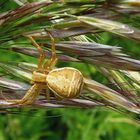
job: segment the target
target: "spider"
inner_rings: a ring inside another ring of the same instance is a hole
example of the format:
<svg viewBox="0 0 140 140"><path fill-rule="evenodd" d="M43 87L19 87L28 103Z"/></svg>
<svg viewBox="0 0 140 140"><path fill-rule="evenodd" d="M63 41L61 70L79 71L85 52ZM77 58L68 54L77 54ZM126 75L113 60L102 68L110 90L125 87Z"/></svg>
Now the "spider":
<svg viewBox="0 0 140 140"><path fill-rule="evenodd" d="M64 98L73 98L77 97L80 93L83 87L84 82L82 73L78 70L74 68L70 67L66 67L53 69L57 61L56 51L55 46L55 41L53 37L50 32L46 31L48 34L51 40L51 55L50 59L46 62L44 62L45 60L45 55L44 51L40 45L35 41L33 37L29 36L28 37L33 45L36 47L39 53L38 65L37 69L33 71L32 77L32 81L33 85L31 87L26 93L23 97L22 99L18 99L16 100L12 99L10 100L6 100L10 103L12 103L18 105L24 105L31 104L34 102L41 91L42 89L46 89L46 95L48 95L50 89L57 97Z"/></svg>

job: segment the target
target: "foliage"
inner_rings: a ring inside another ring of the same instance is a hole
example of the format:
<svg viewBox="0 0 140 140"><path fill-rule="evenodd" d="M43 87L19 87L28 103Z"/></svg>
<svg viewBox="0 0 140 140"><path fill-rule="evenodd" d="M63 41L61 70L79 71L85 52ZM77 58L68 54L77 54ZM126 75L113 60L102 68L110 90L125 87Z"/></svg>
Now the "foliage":
<svg viewBox="0 0 140 140"><path fill-rule="evenodd" d="M25 108L10 105L6 106L0 101L2 113L0 117L1 121L1 128L0 139L17 139L21 140L28 139L38 140L45 139L65 139L70 140L75 139L92 140L105 139L112 140L127 139L125 140L139 139L139 104L139 90L140 86L139 73L140 66L139 55L140 31L139 18L140 8L139 10L140 2L132 0L113 1L103 0L86 0L40 1L36 2L24 0L13 0L5 1L1 1L0 28L0 84L1 98L21 98L30 86L31 75L37 64L38 53L27 38L27 36L33 36L45 51L46 57L49 58L51 54L50 47L51 43L46 30L52 33L55 38L57 51L57 55L59 60L56 67L70 66L79 69L83 74L85 78L85 89L78 99L66 100L59 101L52 96L53 100L48 101L38 98L37 102L32 105ZM41 98L45 96L40 95Z"/></svg>

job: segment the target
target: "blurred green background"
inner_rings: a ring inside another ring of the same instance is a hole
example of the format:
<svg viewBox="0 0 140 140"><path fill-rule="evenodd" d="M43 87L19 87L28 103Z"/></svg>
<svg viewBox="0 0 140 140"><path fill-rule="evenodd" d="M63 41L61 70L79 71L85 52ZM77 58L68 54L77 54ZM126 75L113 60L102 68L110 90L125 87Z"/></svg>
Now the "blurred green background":
<svg viewBox="0 0 140 140"><path fill-rule="evenodd" d="M10 112L0 114L0 140L50 140L106 140L140 140L140 126L124 115L108 109L104 108L96 108L94 109L88 109L68 108L46 109L36 108L38 109L20 109L16 110L12 109L8 111ZM100 39L95 39L96 42L104 44L120 46L124 48L125 53L127 52L138 59L140 59L140 54L136 55L135 52L139 52L140 48L138 44L132 41L125 39L121 39L115 36L113 36L107 33L100 34ZM80 69L85 76L90 76L94 79L104 84L106 81L104 77L99 73L95 67L88 64L81 64L64 62L58 62L57 67L65 66L72 66L76 68ZM0 61L12 61L29 62L36 63L37 61L36 59L28 56L12 52L11 53L4 51L0 50ZM9 9L14 9L17 5L12 2L5 0L5 3L1 7L1 13Z"/></svg>

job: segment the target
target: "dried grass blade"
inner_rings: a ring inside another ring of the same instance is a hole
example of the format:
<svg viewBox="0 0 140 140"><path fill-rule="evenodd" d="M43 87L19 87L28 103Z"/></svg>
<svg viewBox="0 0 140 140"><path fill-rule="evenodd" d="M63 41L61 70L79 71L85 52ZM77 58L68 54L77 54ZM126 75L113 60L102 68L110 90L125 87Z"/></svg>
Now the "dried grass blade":
<svg viewBox="0 0 140 140"><path fill-rule="evenodd" d="M112 32L110 33L116 34L120 36L135 40L136 41L140 42L140 30L136 28L132 27L122 23L118 22L105 19L101 19L93 17L84 16L80 16L78 17L77 17L79 21L80 21L90 26L96 27L105 31Z"/></svg>
<svg viewBox="0 0 140 140"><path fill-rule="evenodd" d="M21 78L27 81L30 81L32 77L32 74L28 72L24 71L21 69L15 66L14 66L0 62L0 67L9 73L11 74L9 75L13 75L13 76Z"/></svg>
<svg viewBox="0 0 140 140"><path fill-rule="evenodd" d="M0 20L4 19L5 21L9 20L13 20L13 19L21 17L27 14L35 11L39 9L44 6L46 6L50 4L50 2L45 1L43 2L37 2L29 3L23 6L16 9L17 10L10 11L5 15L0 17Z"/></svg>
<svg viewBox="0 0 140 140"><path fill-rule="evenodd" d="M137 113L139 114L140 112L140 108L132 102L130 101L126 98L122 96L117 92L97 82L92 80L86 79L84 79L85 84L85 88L90 91L93 92L106 100L111 103L115 105L121 106L122 107L132 112Z"/></svg>
<svg viewBox="0 0 140 140"><path fill-rule="evenodd" d="M0 77L0 87L1 87L13 90L27 90L30 86L29 85L22 82L17 81L13 80L8 80L10 79Z"/></svg>

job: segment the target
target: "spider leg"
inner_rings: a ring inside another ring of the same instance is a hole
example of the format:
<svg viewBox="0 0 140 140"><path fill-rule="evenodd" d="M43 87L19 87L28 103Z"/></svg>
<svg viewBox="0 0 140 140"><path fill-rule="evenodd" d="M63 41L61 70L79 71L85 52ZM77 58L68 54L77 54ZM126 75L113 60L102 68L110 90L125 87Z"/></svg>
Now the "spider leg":
<svg viewBox="0 0 140 140"><path fill-rule="evenodd" d="M42 88L41 84L35 83L27 92L22 99L16 100L10 99L12 100L5 100L8 102L15 105L21 105L32 104L35 100L36 98L39 94Z"/></svg>
<svg viewBox="0 0 140 140"><path fill-rule="evenodd" d="M55 45L55 41L52 35L49 31L46 30L46 31L48 34L50 38L52 43L51 48L51 53L52 51L51 56L51 57L44 65L44 69L47 71L51 70L54 65L56 64L57 60L56 52Z"/></svg>
<svg viewBox="0 0 140 140"><path fill-rule="evenodd" d="M43 70L43 63L45 58L45 54L43 49L41 47L33 38L34 37L29 36L28 37L31 41L34 46L38 49L39 55L38 66L38 70Z"/></svg>
<svg viewBox="0 0 140 140"><path fill-rule="evenodd" d="M48 87L48 86L45 87L46 93L45 91L45 96L47 100L50 100L50 91Z"/></svg>
<svg viewBox="0 0 140 140"><path fill-rule="evenodd" d="M26 93L23 97L22 99L18 99L14 100L15 99L7 100L6 101L6 102L17 105L21 105L32 104L35 100L39 94L42 89L42 84L40 83L34 83L34 84ZM38 49L39 55L38 66L37 71L45 72L44 71L43 63L45 58L45 54L43 50L37 43L33 38L34 37L29 36L28 37L31 41L34 46Z"/></svg>

